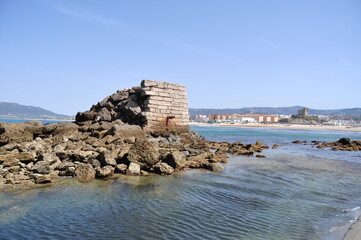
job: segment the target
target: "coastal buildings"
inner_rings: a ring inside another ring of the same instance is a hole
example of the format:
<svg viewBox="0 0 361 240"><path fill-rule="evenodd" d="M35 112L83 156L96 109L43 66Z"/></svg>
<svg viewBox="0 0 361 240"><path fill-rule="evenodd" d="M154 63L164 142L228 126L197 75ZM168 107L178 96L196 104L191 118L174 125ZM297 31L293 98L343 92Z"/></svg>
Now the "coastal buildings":
<svg viewBox="0 0 361 240"><path fill-rule="evenodd" d="M208 118L210 122L219 122L238 123L271 123L278 122L280 118L276 115L253 114L211 114L213 115L208 115Z"/></svg>

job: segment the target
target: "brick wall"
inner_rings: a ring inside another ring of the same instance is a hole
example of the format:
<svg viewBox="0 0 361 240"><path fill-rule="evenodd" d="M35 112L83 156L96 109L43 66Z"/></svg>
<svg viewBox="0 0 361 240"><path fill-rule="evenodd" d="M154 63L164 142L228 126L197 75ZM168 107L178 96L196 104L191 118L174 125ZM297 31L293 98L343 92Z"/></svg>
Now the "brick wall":
<svg viewBox="0 0 361 240"><path fill-rule="evenodd" d="M165 82L149 80L142 80L141 85L147 98L143 104L144 108L143 114L145 115L148 121L148 126L151 127L158 126L165 127L163 126L172 127L188 126L189 122L189 116L187 99L185 86L177 84Z"/></svg>

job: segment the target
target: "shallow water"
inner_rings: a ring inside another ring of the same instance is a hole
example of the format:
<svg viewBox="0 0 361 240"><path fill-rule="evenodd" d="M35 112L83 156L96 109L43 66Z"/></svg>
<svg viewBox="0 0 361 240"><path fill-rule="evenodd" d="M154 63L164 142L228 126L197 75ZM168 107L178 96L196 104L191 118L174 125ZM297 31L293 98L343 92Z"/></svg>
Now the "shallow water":
<svg viewBox="0 0 361 240"><path fill-rule="evenodd" d="M352 133L276 130L232 128L193 127L202 135L211 140L241 141L247 143L253 143L260 138L265 144L282 143L281 148L263 151L267 158L244 157L240 156L230 158L223 173L215 173L199 170L187 171L168 176L133 177L123 176L118 179L106 181L95 181L84 184L71 179L60 182L52 186L38 189L6 192L0 192L0 239L334 239L339 228L348 224L360 214L361 198L361 152L336 152L316 149L309 145L290 144L294 139L335 141L342 137L361 139L361 133Z"/></svg>

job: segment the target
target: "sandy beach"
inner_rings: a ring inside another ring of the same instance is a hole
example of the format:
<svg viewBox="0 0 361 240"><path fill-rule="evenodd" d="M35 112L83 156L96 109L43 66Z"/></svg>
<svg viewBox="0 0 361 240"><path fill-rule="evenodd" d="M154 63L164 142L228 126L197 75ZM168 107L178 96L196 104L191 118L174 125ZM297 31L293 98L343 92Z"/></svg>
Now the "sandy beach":
<svg viewBox="0 0 361 240"><path fill-rule="evenodd" d="M223 123L219 124L199 123L195 122L191 122L190 125L197 126L202 126L223 127L236 127L257 128L261 128L278 129L299 130L311 130L338 131L357 132L361 132L361 127L338 126L334 126L314 125L307 125L285 124L227 124Z"/></svg>

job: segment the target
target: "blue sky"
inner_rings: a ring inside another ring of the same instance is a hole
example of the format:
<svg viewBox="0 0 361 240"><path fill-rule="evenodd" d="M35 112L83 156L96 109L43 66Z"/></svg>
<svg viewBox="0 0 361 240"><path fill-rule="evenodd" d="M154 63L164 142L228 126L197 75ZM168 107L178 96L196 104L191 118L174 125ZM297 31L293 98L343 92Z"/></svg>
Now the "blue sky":
<svg viewBox="0 0 361 240"><path fill-rule="evenodd" d="M272 0L226 0L222 1L202 0L142 0L106 0L102 1L84 0L0 0L0 100L42 107L58 113L71 114L88 109L94 104L117 90L137 85L144 79L174 82L186 85L190 108L212 108L271 107L300 105L318 109L361 107L361 0L304 0L300 1Z"/></svg>

